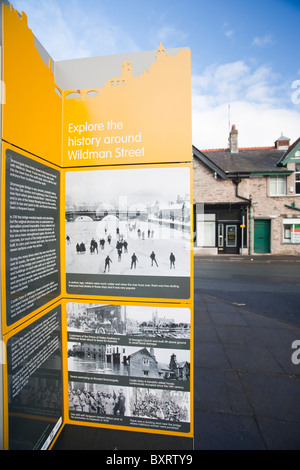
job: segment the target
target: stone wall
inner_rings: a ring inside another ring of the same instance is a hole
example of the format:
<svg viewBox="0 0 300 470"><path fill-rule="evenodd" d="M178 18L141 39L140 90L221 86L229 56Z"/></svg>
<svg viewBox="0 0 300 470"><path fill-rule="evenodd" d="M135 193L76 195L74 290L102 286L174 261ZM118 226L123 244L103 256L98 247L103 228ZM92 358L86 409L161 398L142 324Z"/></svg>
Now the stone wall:
<svg viewBox="0 0 300 470"><path fill-rule="evenodd" d="M286 207L286 205L291 206L294 202L296 207L300 207L300 195L295 195L295 175L293 174L287 177L287 196L270 196L269 191L269 182L270 178L268 176L244 178L238 186L238 194L247 199L252 198L251 213L251 223L249 227L249 213L248 216L248 243L249 241L249 232L251 237L250 243L251 249L251 254L253 253L254 239L254 219L269 219L271 224L271 254L287 254L291 255L300 254L300 244L283 244L283 219L292 218L294 219L299 218L299 226L300 224L300 211ZM236 187L232 179L224 180L219 176L215 176L214 172L201 162L194 158L193 165L193 196L194 204L207 203L211 204L224 202L231 203L236 203L243 201L236 196ZM288 164L288 170L294 170L294 164Z"/></svg>

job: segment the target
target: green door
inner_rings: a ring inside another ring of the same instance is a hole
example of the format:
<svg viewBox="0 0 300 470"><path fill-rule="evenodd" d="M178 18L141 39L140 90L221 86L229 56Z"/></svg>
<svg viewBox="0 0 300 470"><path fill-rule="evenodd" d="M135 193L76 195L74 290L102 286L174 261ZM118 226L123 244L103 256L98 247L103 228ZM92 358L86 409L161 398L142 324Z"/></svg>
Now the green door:
<svg viewBox="0 0 300 470"><path fill-rule="evenodd" d="M257 253L270 253L270 220L255 220L254 223L254 252Z"/></svg>

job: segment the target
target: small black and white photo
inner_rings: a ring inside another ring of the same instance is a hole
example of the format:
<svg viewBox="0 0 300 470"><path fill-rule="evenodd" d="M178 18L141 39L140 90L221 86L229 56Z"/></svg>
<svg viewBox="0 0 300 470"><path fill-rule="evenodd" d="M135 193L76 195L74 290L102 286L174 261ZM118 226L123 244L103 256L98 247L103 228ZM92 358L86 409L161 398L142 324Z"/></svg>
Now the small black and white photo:
<svg viewBox="0 0 300 470"><path fill-rule="evenodd" d="M98 344L94 342L90 342L83 339L82 341L74 342L68 341L67 345L68 349L68 368L69 372L84 372L95 376L99 374L104 374L120 376L126 375L126 347L117 345Z"/></svg>
<svg viewBox="0 0 300 470"><path fill-rule="evenodd" d="M188 382L190 379L190 352L185 350L176 350L148 347L126 347L126 372L129 377L135 377L155 379L165 379L177 381L184 381Z"/></svg>
<svg viewBox="0 0 300 470"><path fill-rule="evenodd" d="M137 347L103 344L91 343L87 341L79 342L68 342L68 370L74 372L82 372L89 373L95 376L104 374L128 377L137 377L147 379L160 379L184 382L189 382L190 378L190 351L182 350L147 347Z"/></svg>
<svg viewBox="0 0 300 470"><path fill-rule="evenodd" d="M150 168L135 168L66 172L65 187L66 191L65 202L66 274L87 274L144 276L189 277L191 268L190 243L191 237L190 180L190 167L152 167Z"/></svg>
<svg viewBox="0 0 300 470"><path fill-rule="evenodd" d="M69 412L86 413L93 414L100 417L111 416L115 416L119 417L126 416L128 405L128 389L125 387L114 386L110 385L86 384L79 382L69 382Z"/></svg>
<svg viewBox="0 0 300 470"><path fill-rule="evenodd" d="M144 388L130 388L129 405L129 410L130 416L135 417L157 420L161 420L175 422L190 422L190 393L186 392L169 391Z"/></svg>
<svg viewBox="0 0 300 470"><path fill-rule="evenodd" d="M141 337L163 339L161 338L171 339L173 338L190 340L191 330L191 313L189 308L179 307L146 306L102 304L67 302L67 327L68 333L83 333L113 335L127 335L136 338Z"/></svg>
<svg viewBox="0 0 300 470"><path fill-rule="evenodd" d="M162 339L183 339L190 340L191 330L191 313L190 309L182 307L175 308L173 307L161 307L156 306L152 307L144 306L126 306L126 328L127 334L135 338L144 337Z"/></svg>
<svg viewBox="0 0 300 470"><path fill-rule="evenodd" d="M83 303L67 302L67 329L68 333L78 333L78 332L94 334L117 335L126 335L126 306L109 304L99 304Z"/></svg>

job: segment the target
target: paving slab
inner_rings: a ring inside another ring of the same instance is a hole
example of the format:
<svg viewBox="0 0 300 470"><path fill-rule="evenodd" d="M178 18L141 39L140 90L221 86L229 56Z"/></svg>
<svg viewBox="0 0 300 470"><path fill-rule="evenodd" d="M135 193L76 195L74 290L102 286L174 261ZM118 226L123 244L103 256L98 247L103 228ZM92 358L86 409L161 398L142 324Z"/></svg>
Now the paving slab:
<svg viewBox="0 0 300 470"><path fill-rule="evenodd" d="M252 416L253 415L253 411L249 403L241 382L237 373L232 370L218 370L198 368L195 374L195 390L197 391L194 402L195 412L201 411L206 412L220 413L241 414Z"/></svg>
<svg viewBox="0 0 300 470"><path fill-rule="evenodd" d="M232 304L204 294L201 297L201 312L198 318L198 307L195 301L195 354L194 387L195 431L194 446L195 450L214 449L250 450L272 449L285 450L300 450L300 366L292 363L292 342L300 339L300 328L285 322L252 312L241 305Z"/></svg>
<svg viewBox="0 0 300 470"><path fill-rule="evenodd" d="M266 450L266 444L264 439L256 422L252 417L218 413L195 412L195 427L194 450Z"/></svg>
<svg viewBox="0 0 300 470"><path fill-rule="evenodd" d="M198 292L195 296L194 313L194 450L300 450L300 365L292 364L292 342L300 339L300 328L251 311L242 305L232 304ZM110 448L111 442L117 442L117 449L135 449L142 448L161 449L166 448L179 450L190 449L190 440L165 436L143 433L128 433L105 430L89 429L83 431L74 426L68 427L55 447L59 449L78 448L78 439L84 438L81 444L82 448ZM120 444L125 435L131 438Z"/></svg>

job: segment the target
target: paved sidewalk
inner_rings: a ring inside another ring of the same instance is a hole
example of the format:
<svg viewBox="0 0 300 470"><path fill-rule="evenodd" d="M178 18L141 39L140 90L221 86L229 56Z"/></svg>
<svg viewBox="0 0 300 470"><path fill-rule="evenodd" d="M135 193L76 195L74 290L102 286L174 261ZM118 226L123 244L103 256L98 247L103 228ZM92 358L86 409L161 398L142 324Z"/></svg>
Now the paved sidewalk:
<svg viewBox="0 0 300 470"><path fill-rule="evenodd" d="M242 306L231 304L203 294L195 294L195 337L194 352L195 370L194 375L195 398L194 402L195 434L194 445L196 450L213 450L217 449L228 450L259 450L263 449L286 450L300 450L300 365L293 365L291 358L294 351L291 346L294 340L300 340L300 328L252 312Z"/></svg>
<svg viewBox="0 0 300 470"><path fill-rule="evenodd" d="M293 365L291 358L293 353L292 342L300 339L300 328L250 311L244 307L217 299L211 296L195 292L194 307L194 450L300 450L300 365ZM189 439L177 438L153 434L107 430L74 426L66 426L53 450L136 449L191 450Z"/></svg>
<svg viewBox="0 0 300 470"><path fill-rule="evenodd" d="M220 261L229 262L227 261L236 262L261 262L265 263L278 262L283 262L300 263L300 255L277 255L265 254L257 255L259 254L251 255L243 255L239 254L239 255L232 254L212 255L205 255L198 252L194 250L194 256L195 260L199 261L222 262Z"/></svg>

